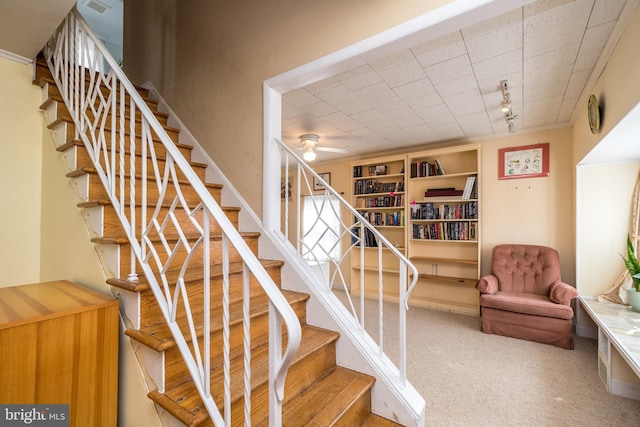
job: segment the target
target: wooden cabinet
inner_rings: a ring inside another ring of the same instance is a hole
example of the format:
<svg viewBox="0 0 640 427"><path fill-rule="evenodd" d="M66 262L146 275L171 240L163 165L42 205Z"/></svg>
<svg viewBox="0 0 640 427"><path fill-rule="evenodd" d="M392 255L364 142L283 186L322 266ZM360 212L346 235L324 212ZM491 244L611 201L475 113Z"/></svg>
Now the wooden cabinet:
<svg viewBox="0 0 640 427"><path fill-rule="evenodd" d="M480 147L476 143L422 151L402 155L382 157L352 163L353 179L352 204L393 244L416 266L419 272L419 280L410 302L417 305L471 314L479 314L479 297L475 287L480 271L480 208L479 185ZM398 264L392 254L383 253L381 258L376 249L370 248L364 254L365 276L365 293L377 292L377 266L382 264L384 276L398 275ZM357 289L361 279L359 268L363 257L352 257L352 288ZM385 280L384 296L390 300L398 300L397 280ZM375 241L371 241L367 246L376 247Z"/></svg>
<svg viewBox="0 0 640 427"><path fill-rule="evenodd" d="M84 287L67 281L55 281L46 283L0 288L0 402L7 404L69 404L71 426L115 426L117 421L118 345L119 332L117 300Z"/></svg>

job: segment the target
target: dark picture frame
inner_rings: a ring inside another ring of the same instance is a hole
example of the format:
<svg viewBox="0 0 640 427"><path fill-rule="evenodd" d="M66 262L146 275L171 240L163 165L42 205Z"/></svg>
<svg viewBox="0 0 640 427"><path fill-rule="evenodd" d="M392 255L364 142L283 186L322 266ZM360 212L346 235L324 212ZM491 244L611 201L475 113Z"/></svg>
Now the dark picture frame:
<svg viewBox="0 0 640 427"><path fill-rule="evenodd" d="M313 185L313 190L316 191L324 190L325 188L321 181L320 181L315 177L314 176ZM325 173L318 173L318 174L330 187L331 183L331 174L327 172Z"/></svg>

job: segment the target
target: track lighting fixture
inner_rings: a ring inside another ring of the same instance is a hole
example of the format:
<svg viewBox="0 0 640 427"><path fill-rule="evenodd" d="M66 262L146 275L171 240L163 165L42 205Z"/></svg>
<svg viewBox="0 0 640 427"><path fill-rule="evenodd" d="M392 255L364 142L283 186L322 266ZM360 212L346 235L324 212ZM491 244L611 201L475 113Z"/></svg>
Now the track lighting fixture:
<svg viewBox="0 0 640 427"><path fill-rule="evenodd" d="M507 80L501 80L501 88L503 96L503 100L501 106L501 110L503 113L510 133L515 133L516 130L514 121L517 116L513 114L510 95L509 88Z"/></svg>

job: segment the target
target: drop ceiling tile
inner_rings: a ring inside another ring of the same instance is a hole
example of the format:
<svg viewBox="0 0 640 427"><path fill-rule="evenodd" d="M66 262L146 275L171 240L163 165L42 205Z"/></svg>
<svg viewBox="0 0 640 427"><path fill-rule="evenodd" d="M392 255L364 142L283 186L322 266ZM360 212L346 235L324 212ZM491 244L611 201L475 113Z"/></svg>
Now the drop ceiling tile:
<svg viewBox="0 0 640 427"><path fill-rule="evenodd" d="M428 142L433 140L437 138L437 134L426 124L419 124L421 125L411 126L404 129L406 133L413 137L414 141L419 142Z"/></svg>
<svg viewBox="0 0 640 427"><path fill-rule="evenodd" d="M434 131L438 136L444 140L461 138L465 136L464 132L457 123L453 122L454 123L448 123L437 125L432 127Z"/></svg>
<svg viewBox="0 0 640 427"><path fill-rule="evenodd" d="M282 116L283 120L285 120L293 118L300 116L304 114L304 111L299 108L287 103L283 103L282 106Z"/></svg>
<svg viewBox="0 0 640 427"><path fill-rule="evenodd" d="M439 83L460 78L474 73L468 56L464 54L442 62L426 67L425 68L427 75L433 84L436 85Z"/></svg>
<svg viewBox="0 0 640 427"><path fill-rule="evenodd" d="M491 33L515 24L521 25L522 19L522 8L517 8L513 10L490 19L463 29L461 31L464 38L468 39L482 36L486 34Z"/></svg>
<svg viewBox="0 0 640 427"><path fill-rule="evenodd" d="M562 102L558 116L558 123L562 123L569 122L577 104L578 98L572 99L566 99Z"/></svg>
<svg viewBox="0 0 640 427"><path fill-rule="evenodd" d="M332 105L341 104L351 101L357 98L356 94L345 86L341 84L340 86L336 86L328 90L321 92L317 94L317 98L318 98Z"/></svg>
<svg viewBox="0 0 640 427"><path fill-rule="evenodd" d="M409 106L386 113L386 117L394 123L394 124L403 128L421 125L425 123L424 122L421 117L416 114Z"/></svg>
<svg viewBox="0 0 640 427"><path fill-rule="evenodd" d="M492 127L490 123L489 119L485 111L481 111L476 113L458 118L458 122L466 135L471 136L489 135L492 131Z"/></svg>
<svg viewBox="0 0 640 427"><path fill-rule="evenodd" d="M482 61L473 64L473 70L475 75L478 80L496 79L498 85L502 76L512 74L521 73L523 69L523 65L522 50L516 50Z"/></svg>
<svg viewBox="0 0 640 427"><path fill-rule="evenodd" d="M416 114L418 114L424 121L427 124L433 128L433 125L438 125L447 123L451 123L455 122L455 117L451 113L447 106L443 104L442 104L420 110L416 110Z"/></svg>
<svg viewBox="0 0 640 427"><path fill-rule="evenodd" d="M479 90L475 88L462 93L457 94L444 98L445 102L449 109L455 117L464 116L486 110L485 109L485 105Z"/></svg>
<svg viewBox="0 0 640 427"><path fill-rule="evenodd" d="M525 125L528 121L546 118L553 120L549 122L554 124L563 98L561 95L553 98L549 98L532 102L525 102L524 107L524 111Z"/></svg>
<svg viewBox="0 0 640 427"><path fill-rule="evenodd" d="M467 53L460 31L456 31L435 40L425 42L411 48L412 51L422 67L427 67L447 60L453 57L462 55Z"/></svg>
<svg viewBox="0 0 640 427"><path fill-rule="evenodd" d="M460 78L436 84L436 89L438 93L442 97L446 97L465 92L475 89L479 91L477 82L473 74L469 74Z"/></svg>
<svg viewBox="0 0 640 427"><path fill-rule="evenodd" d="M593 0L543 0L534 2L524 6L524 24L525 34L529 32L552 32L561 33L566 31L571 32L578 28L585 28L592 10Z"/></svg>
<svg viewBox="0 0 640 427"><path fill-rule="evenodd" d="M527 102L537 101L543 99L556 96L564 96L567 85L567 80L562 80L564 81L554 82L549 84L529 85L525 86L524 91L524 96Z"/></svg>
<svg viewBox="0 0 640 427"><path fill-rule="evenodd" d="M589 21L588 26L590 27L599 25L603 23L613 21L618 19L625 5L626 0L596 0Z"/></svg>
<svg viewBox="0 0 640 427"><path fill-rule="evenodd" d="M337 109L346 114L351 115L371 108L371 105L359 98L356 98L351 100L344 103L338 104L335 105Z"/></svg>
<svg viewBox="0 0 640 427"><path fill-rule="evenodd" d="M356 90L379 82L383 79L368 65L364 65L354 69L337 75L335 78L348 88L355 91Z"/></svg>
<svg viewBox="0 0 640 427"><path fill-rule="evenodd" d="M392 88L407 84L424 79L426 75L423 69L415 59L383 70L378 71L379 75L387 82L388 86Z"/></svg>
<svg viewBox="0 0 640 427"><path fill-rule="evenodd" d="M444 102L438 93L434 93L417 98L413 98L405 101L408 106L417 111L418 110L427 108L442 104L445 103Z"/></svg>
<svg viewBox="0 0 640 427"><path fill-rule="evenodd" d="M395 141L396 144L401 144L411 139L401 128L397 126L392 124L391 126L379 128L375 131L388 141ZM386 143L389 144L389 142Z"/></svg>
<svg viewBox="0 0 640 427"><path fill-rule="evenodd" d="M574 66L574 71L588 70L592 70L596 64L601 54L601 50L587 50L579 53Z"/></svg>
<svg viewBox="0 0 640 427"><path fill-rule="evenodd" d="M394 124L382 114L376 110L371 109L353 115L352 118L357 121L369 127L374 130L386 127L392 126Z"/></svg>
<svg viewBox="0 0 640 427"><path fill-rule="evenodd" d="M585 70L572 73L564 95L565 99L579 98L584 90L587 82L591 74L591 70Z"/></svg>
<svg viewBox="0 0 640 427"><path fill-rule="evenodd" d="M471 62L477 62L509 52L518 49L522 48L523 39L521 22L517 23L483 35L465 40Z"/></svg>
<svg viewBox="0 0 640 427"><path fill-rule="evenodd" d="M304 87L311 93L316 94L334 88L341 85L339 81L333 77L329 77L310 84Z"/></svg>
<svg viewBox="0 0 640 427"><path fill-rule="evenodd" d="M500 74L496 76L489 78L478 80L478 86L482 94L486 94L496 92L500 92L500 98L501 96L501 86L500 82L503 80L507 80L510 87L515 87L522 86L522 74L521 70L518 72L507 74Z"/></svg>
<svg viewBox="0 0 640 427"><path fill-rule="evenodd" d="M322 101L317 103L311 104L300 108L307 113L315 117L321 117L332 113L337 111L337 109L331 105Z"/></svg>
<svg viewBox="0 0 640 427"><path fill-rule="evenodd" d="M431 82L427 77L423 79L419 80L396 87L393 88L394 92L402 99L406 101L407 100L428 95L435 93L436 91Z"/></svg>
<svg viewBox="0 0 640 427"><path fill-rule="evenodd" d="M381 59L374 61L369 64L374 71L378 72L392 68L394 68L407 62L408 62L417 60L410 49L406 49L396 53L395 53Z"/></svg>
<svg viewBox="0 0 640 427"><path fill-rule="evenodd" d="M282 99L283 103L287 103L292 105L296 107L303 107L315 103L320 102L320 99L315 96L305 89L301 88L285 94Z"/></svg>
<svg viewBox="0 0 640 427"><path fill-rule="evenodd" d="M341 112L335 112L322 118L322 121L333 126L334 127L343 131L351 131L365 127L363 124L358 122L351 117Z"/></svg>
<svg viewBox="0 0 640 427"><path fill-rule="evenodd" d="M369 103L389 98L396 96L394 91L383 81L372 85L364 87L355 91L358 97L364 101Z"/></svg>
<svg viewBox="0 0 640 427"><path fill-rule="evenodd" d="M388 113L401 108L407 108L407 104L397 96L393 96L393 97L371 102L371 106L376 110L382 113L388 114Z"/></svg>

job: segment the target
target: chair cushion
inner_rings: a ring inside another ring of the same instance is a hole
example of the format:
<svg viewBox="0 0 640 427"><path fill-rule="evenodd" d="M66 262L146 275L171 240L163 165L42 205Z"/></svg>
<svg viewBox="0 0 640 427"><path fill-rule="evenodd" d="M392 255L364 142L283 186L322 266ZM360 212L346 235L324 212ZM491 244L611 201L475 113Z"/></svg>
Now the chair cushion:
<svg viewBox="0 0 640 427"><path fill-rule="evenodd" d="M500 291L495 294L482 294L480 300L481 307L486 307L518 313L563 319L573 319L573 311L571 306L553 303L547 296L515 292L504 292Z"/></svg>

